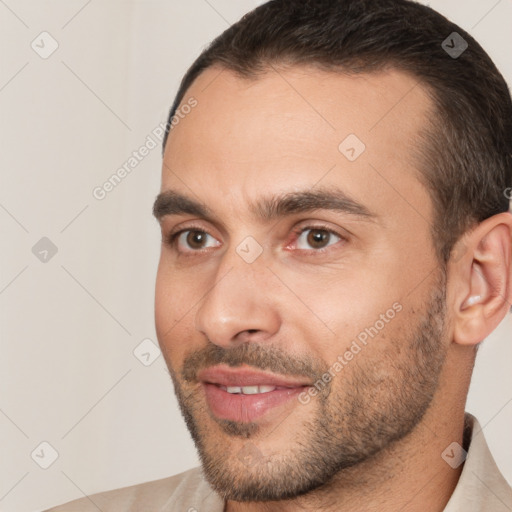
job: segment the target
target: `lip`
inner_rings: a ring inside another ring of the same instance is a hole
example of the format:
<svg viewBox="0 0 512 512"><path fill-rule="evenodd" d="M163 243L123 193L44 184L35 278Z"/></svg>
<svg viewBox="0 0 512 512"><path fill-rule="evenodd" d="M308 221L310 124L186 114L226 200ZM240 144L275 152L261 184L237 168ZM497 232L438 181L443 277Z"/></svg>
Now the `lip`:
<svg viewBox="0 0 512 512"><path fill-rule="evenodd" d="M304 381L247 368L232 368L225 366L216 366L198 372L198 378L201 382L207 404L212 414L217 418L245 423L252 422L262 417L271 411L276 411L298 396L310 383ZM229 393L220 387L234 387L255 386L258 385L276 386L275 390L264 393L246 395Z"/></svg>
<svg viewBox="0 0 512 512"><path fill-rule="evenodd" d="M268 372L253 369L249 367L240 367L234 368L222 365L220 365L201 370L197 376L201 382L223 386L237 386L241 387L245 386L266 385L281 387L293 388L313 385L304 379L296 379L281 376Z"/></svg>

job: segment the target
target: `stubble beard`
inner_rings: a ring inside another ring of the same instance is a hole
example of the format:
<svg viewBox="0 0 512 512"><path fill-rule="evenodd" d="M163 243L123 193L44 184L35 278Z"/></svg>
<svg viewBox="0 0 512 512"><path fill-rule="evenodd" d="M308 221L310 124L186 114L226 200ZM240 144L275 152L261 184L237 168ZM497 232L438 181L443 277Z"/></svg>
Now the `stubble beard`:
<svg viewBox="0 0 512 512"><path fill-rule="evenodd" d="M238 501L274 501L294 498L306 494L327 484L344 470L369 460L381 451L407 436L421 421L436 392L447 349L443 341L446 309L444 277L434 288L415 327L403 326L409 331L391 342L384 358L379 361L366 360L363 356L351 362L351 373L345 367L327 389L315 397L315 407L312 412L313 417L299 426L293 425L295 438L291 439L284 429L290 429L290 423L285 420L270 435L282 434L290 443L277 453L263 454L265 440L258 423L244 423L218 419L206 411L197 389L184 386L191 379L192 369L198 367L192 356L184 364L190 371L181 372L181 379L176 379L176 373L169 367L179 405L200 457L204 474L210 484L224 499ZM216 361L236 366L245 362L260 368L277 370L275 355L262 348L248 344L245 349L228 351L214 347L209 353ZM318 374L320 362L316 361L303 361L303 367ZM248 440L243 447L234 451L230 444L238 446L240 438ZM299 364L295 361L290 365L284 364L284 369ZM371 343L380 343L376 337ZM323 362L324 371L329 367ZM215 363L210 357L208 363Z"/></svg>

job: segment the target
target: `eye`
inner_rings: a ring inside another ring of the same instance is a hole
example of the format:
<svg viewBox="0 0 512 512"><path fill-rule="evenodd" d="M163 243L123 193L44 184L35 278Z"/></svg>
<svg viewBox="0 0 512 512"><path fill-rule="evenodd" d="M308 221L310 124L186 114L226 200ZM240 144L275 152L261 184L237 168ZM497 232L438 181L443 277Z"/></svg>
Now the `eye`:
<svg viewBox="0 0 512 512"><path fill-rule="evenodd" d="M344 238L330 230L319 227L308 227L300 229L296 241L296 248L302 250L314 249L318 250L326 248L342 240Z"/></svg>
<svg viewBox="0 0 512 512"><path fill-rule="evenodd" d="M193 229L186 229L171 235L170 239L171 245L175 246L177 250L183 252L198 251L209 248L219 246L220 242L203 230Z"/></svg>

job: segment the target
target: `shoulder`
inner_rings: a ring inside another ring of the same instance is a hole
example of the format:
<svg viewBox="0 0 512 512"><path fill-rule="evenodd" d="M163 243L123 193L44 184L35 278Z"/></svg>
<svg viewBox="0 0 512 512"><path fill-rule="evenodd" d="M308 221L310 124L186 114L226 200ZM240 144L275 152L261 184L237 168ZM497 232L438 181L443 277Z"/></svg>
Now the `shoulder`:
<svg viewBox="0 0 512 512"><path fill-rule="evenodd" d="M444 511L445 512L474 511L481 511L504 512L512 510L512 489L496 464L483 435L483 430L476 418L466 413L465 423L463 459L465 459L462 471L457 485Z"/></svg>
<svg viewBox="0 0 512 512"><path fill-rule="evenodd" d="M211 488L204 478L201 468L197 467L183 473L162 479L152 481L99 493L84 497L47 510L46 512L96 512L100 510L104 512L140 512L150 510L155 512L179 510L223 512L223 501Z"/></svg>

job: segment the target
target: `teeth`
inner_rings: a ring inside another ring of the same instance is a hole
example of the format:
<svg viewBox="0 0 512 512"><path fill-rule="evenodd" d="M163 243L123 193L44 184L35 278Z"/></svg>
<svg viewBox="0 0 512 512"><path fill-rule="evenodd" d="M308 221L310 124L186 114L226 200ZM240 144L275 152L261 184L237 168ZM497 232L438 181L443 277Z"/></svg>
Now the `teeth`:
<svg viewBox="0 0 512 512"><path fill-rule="evenodd" d="M275 386L265 385L261 386L259 386L259 392L262 393L266 393L275 390L276 388Z"/></svg>
<svg viewBox="0 0 512 512"><path fill-rule="evenodd" d="M259 391L258 386L245 386L243 387L242 388L242 393L248 395L258 394Z"/></svg>
<svg viewBox="0 0 512 512"><path fill-rule="evenodd" d="M231 386L225 387L221 386L221 388L226 390L228 393L237 394L242 394L251 395L271 392L276 389L276 386L264 385L260 386L245 386L241 387L235 386Z"/></svg>

